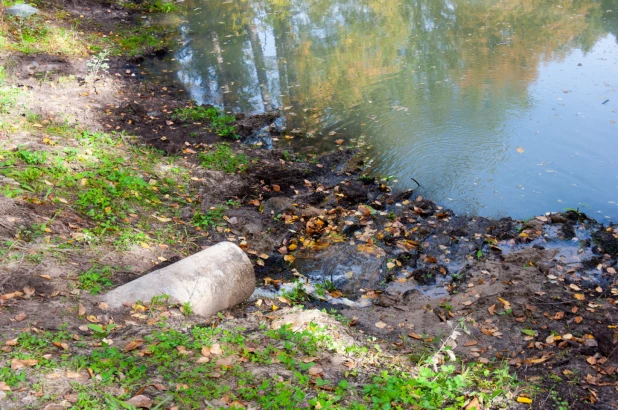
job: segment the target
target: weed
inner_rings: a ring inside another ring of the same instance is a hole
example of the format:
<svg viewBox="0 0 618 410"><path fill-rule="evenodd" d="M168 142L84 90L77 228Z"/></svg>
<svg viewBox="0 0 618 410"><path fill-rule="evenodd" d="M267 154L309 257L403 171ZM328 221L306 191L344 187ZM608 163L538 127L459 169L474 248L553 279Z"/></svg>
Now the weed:
<svg viewBox="0 0 618 410"><path fill-rule="evenodd" d="M222 137L231 137L237 139L241 138L236 133L235 127L231 124L235 121L235 116L226 115L221 112L218 108L210 106L208 107L198 106L196 107L188 107L176 109L173 114L173 118L181 121L202 122L210 123L211 131Z"/></svg>
<svg viewBox="0 0 618 410"><path fill-rule="evenodd" d="M190 302L184 302L181 307L181 312L186 316L191 316L193 313L193 309Z"/></svg>
<svg viewBox="0 0 618 410"><path fill-rule="evenodd" d="M152 13L168 13L176 10L176 5L172 1L156 0L151 0L144 2L142 7Z"/></svg>
<svg viewBox="0 0 618 410"><path fill-rule="evenodd" d="M305 288L301 282L296 282L296 285L290 291L282 292L282 296L286 297L293 305L298 305L302 302L309 301L310 297L306 292Z"/></svg>
<svg viewBox="0 0 618 410"><path fill-rule="evenodd" d="M108 49L100 52L89 60L86 61L86 65L89 73L93 79L97 79L99 71L106 72L109 70L108 57L109 53Z"/></svg>
<svg viewBox="0 0 618 410"><path fill-rule="evenodd" d="M234 154L231 148L228 144L222 143L215 146L214 150L200 153L199 158L201 161L201 165L209 169L224 171L228 173L233 173L246 170L249 161L248 157L243 154Z"/></svg>
<svg viewBox="0 0 618 410"><path fill-rule="evenodd" d="M222 223L224 214L227 209L223 206L218 206L214 208L209 210L204 214L199 211L196 211L193 217L193 222L195 226L206 230L217 226Z"/></svg>
<svg viewBox="0 0 618 410"><path fill-rule="evenodd" d="M88 291L94 295L98 294L105 288L113 286L113 282L111 281L112 271L109 266L95 266L80 275L78 279L79 283L79 288Z"/></svg>

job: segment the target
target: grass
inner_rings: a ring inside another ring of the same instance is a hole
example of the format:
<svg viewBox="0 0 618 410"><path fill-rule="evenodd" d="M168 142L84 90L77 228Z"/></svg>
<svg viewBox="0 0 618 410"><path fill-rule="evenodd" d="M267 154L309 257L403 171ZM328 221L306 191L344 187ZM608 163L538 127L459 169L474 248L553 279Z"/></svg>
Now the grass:
<svg viewBox="0 0 618 410"><path fill-rule="evenodd" d="M109 266L98 266L96 265L87 271L79 275L78 281L79 283L79 288L90 292L90 294L95 295L99 294L105 289L113 286L113 282L111 281L112 271Z"/></svg>
<svg viewBox="0 0 618 410"><path fill-rule="evenodd" d="M210 106L209 107L196 106L192 107L186 107L177 109L174 111L173 118L185 122L204 122L209 124L209 129L220 137L239 139L240 137L236 134L236 130L232 123L236 120L234 116L226 115L221 112L218 108Z"/></svg>
<svg viewBox="0 0 618 410"><path fill-rule="evenodd" d="M195 211L192 221L195 226L201 229L207 230L218 226L224 221L223 217L227 208L223 206L217 206L203 213L200 211Z"/></svg>
<svg viewBox="0 0 618 410"><path fill-rule="evenodd" d="M124 29L117 33L113 38L115 45L112 49L112 54L117 55L126 55L133 56L149 54L169 47L169 35L166 31L159 27L154 26L152 27L143 27L131 29Z"/></svg>
<svg viewBox="0 0 618 410"><path fill-rule="evenodd" d="M288 325L272 330L266 321L251 329L227 326L195 326L181 330L169 327L164 316L157 315L169 308L166 302L150 305L150 317L159 319L148 329L142 329L139 341L122 347L107 343L116 338L118 329L115 325L89 324L90 334L77 339L65 330L51 331L35 334L31 331L23 331L12 348L0 353L3 364L14 358L35 358L39 362L30 370L13 370L5 363L0 368L0 376L11 389L7 394L27 385L38 374L61 370L88 372L93 376L93 383L72 385L78 396L73 408L110 408L109 403L116 403L112 407L124 408L126 401L144 386L157 382L162 387L142 393L154 398L154 406L164 403L182 404L182 408L196 409L213 400L223 400L232 408L250 404L265 409L330 408L365 409L382 408L460 409L473 396L485 404L505 395L515 382L505 366L475 365L464 369L457 364L439 366L436 370L428 365L395 364L379 349L355 344L348 346L349 353L341 353L330 328L311 323L304 329L295 331ZM362 362L368 358L380 358L382 370L376 371L376 366L363 366L363 372L355 367L344 372L326 373L316 361L334 354L343 354L347 359ZM112 388L119 392L114 397L107 394ZM285 378L279 376L283 369L289 374ZM58 345L68 348L59 352Z"/></svg>
<svg viewBox="0 0 618 410"><path fill-rule="evenodd" d="M229 173L233 173L245 171L249 163L249 158L243 154L235 154L229 144L223 143L218 143L211 150L200 153L198 157L203 167L214 170L223 171Z"/></svg>
<svg viewBox="0 0 618 410"><path fill-rule="evenodd" d="M113 55L121 56L125 55L134 56L147 54L168 48L171 44L170 33L162 26L142 27L119 27L112 33L104 35L94 32L84 33L81 27L85 20L71 16L68 12L57 11L51 20L44 12L36 14L22 20L12 16L8 16L0 21L0 33L4 33L0 39L0 48L9 51L16 51L28 54L46 53L51 54L58 54L70 57L84 57L93 52L109 49ZM175 4L158 0L142 2L136 9L149 12L170 12L176 8ZM132 4L125 4L126 7L134 8Z"/></svg>
<svg viewBox="0 0 618 410"><path fill-rule="evenodd" d="M17 185L10 183L0 183L0 192L9 197L20 197L37 204L49 201L61 207L68 207L94 222L94 226L86 229L83 233L95 238L101 238L105 235L113 235L115 244L120 247L149 241L148 234L152 222L170 221L174 211L181 206L195 206L188 196L188 170L175 167L165 172L155 170L154 165L174 161L155 149L128 146L124 143L122 135L75 130L62 124L51 124L42 132L47 132L51 129L62 131L61 136L65 141L61 146L50 145L47 150L32 149L23 145L14 151L0 150L0 174L12 179Z"/></svg>

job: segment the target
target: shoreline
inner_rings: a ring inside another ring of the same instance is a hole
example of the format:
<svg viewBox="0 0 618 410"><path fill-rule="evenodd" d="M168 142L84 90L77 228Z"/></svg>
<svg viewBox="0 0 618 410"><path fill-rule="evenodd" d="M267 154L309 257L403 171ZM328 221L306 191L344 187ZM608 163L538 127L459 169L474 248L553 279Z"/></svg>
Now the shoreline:
<svg viewBox="0 0 618 410"><path fill-rule="evenodd" d="M367 176L357 147L342 147L319 157L301 157L284 148L262 149L242 142L277 119L274 113L228 116L212 106L196 107L182 95L178 84L160 84L141 81L138 51L105 41L119 26L139 33L139 12L117 5L81 0L67 10L62 1L42 11L44 20L64 11L58 25L85 18L82 35L91 55L21 54L5 49L2 57L3 73L0 145L0 238L6 246L0 255L0 296L5 314L0 319L5 367L0 367L3 396L11 408L27 405L39 408L62 401L65 407L89 408L78 387L66 382L38 396L22 386L46 379L38 370L78 369L75 379L96 400L129 400L144 392L140 384L166 386L147 389L148 397L184 408L183 401L205 396L148 372L134 376L139 383L125 382L129 368L103 388L97 385L108 371L91 362L75 365L61 357L108 354L111 346L122 346L123 359L135 363L161 353L156 346L170 346L172 359L194 364L199 338L188 328L225 329L229 338L209 336L208 372L214 385L222 375L234 393L239 389L232 366L253 361L266 319L269 326L279 320L303 323L305 332L318 318L344 336L348 347L370 349L371 355L342 353L333 345L319 345L327 354L313 358L321 368L301 390L310 393L298 403L321 408L317 378L348 381L349 361L370 370L349 380L361 392L381 370L400 372L441 350L450 338L453 352L467 367L512 375L521 381L501 387L493 375L489 390L505 389L495 400L487 398L475 380L466 388L463 403L483 402L490 408L528 408L528 398L534 408L588 408L596 402L608 406L615 400L617 371L618 235L616 224L603 225L576 211L540 215L524 221L458 215L410 191L392 193L385 178ZM248 302L208 320L191 315L190 307L147 302L111 312L96 299L96 295L225 239L239 245L252 260L261 287L278 291L283 284L310 278L313 292L295 285L284 293ZM264 405L257 396L220 393L208 407ZM159 44L139 44L142 53L160 52L169 46L165 35L150 29ZM225 345L235 362L219 364L211 353L215 343ZM344 297L371 302L371 307L342 306L326 303ZM233 339L249 333L255 336L248 348ZM101 45L110 45L118 56L100 57ZM268 376L283 374L270 363L261 365ZM341 393L343 407L363 398ZM20 381L15 360L36 360L19 364L28 370ZM175 369L165 368L174 379L185 377ZM274 127L272 135L284 140L287 135ZM9 47L24 49L15 35ZM296 364L286 371L306 371ZM232 332L238 325L250 331ZM150 371L161 363L148 362ZM41 347L32 340L47 340ZM307 349L303 356L317 356Z"/></svg>

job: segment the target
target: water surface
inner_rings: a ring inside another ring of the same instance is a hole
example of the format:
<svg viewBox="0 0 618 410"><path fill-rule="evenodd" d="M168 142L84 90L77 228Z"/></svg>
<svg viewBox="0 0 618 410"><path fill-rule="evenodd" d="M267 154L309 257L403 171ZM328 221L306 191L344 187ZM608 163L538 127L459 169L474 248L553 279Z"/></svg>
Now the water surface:
<svg viewBox="0 0 618 410"><path fill-rule="evenodd" d="M175 51L174 72L197 102L217 104L230 111L258 112L278 108L284 111L289 132L296 129L310 134L285 143L305 150L322 151L336 146L336 140L362 140L371 145L376 173L396 175L398 189L415 187L412 177L422 184L418 192L458 212L523 218L548 211L577 208L600 220L618 220L618 52L618 1L478 0L261 0L186 0L180 14L182 43Z"/></svg>

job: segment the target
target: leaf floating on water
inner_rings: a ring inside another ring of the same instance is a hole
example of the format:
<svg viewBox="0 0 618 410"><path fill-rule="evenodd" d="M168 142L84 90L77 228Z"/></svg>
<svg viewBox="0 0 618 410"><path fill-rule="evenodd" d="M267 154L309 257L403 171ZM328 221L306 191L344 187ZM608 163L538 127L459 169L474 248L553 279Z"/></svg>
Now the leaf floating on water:
<svg viewBox="0 0 618 410"><path fill-rule="evenodd" d="M522 147L518 147L517 150L517 152L521 154L525 152L525 151Z"/></svg>

